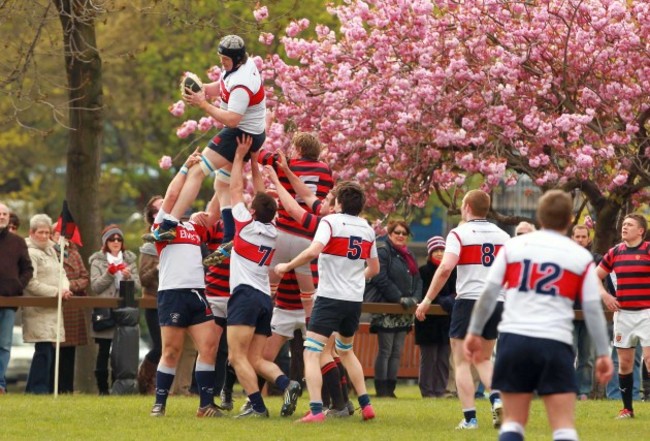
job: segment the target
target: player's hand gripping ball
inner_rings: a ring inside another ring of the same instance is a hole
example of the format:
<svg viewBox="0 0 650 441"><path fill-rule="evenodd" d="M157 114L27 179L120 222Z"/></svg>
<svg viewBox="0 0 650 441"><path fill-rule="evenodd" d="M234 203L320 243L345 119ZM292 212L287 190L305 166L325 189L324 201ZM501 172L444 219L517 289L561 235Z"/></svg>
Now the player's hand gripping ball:
<svg viewBox="0 0 650 441"><path fill-rule="evenodd" d="M198 76L191 72L187 72L183 77L180 84L180 90L182 96L187 96L187 90L191 90L193 92L200 92L203 88L202 82Z"/></svg>

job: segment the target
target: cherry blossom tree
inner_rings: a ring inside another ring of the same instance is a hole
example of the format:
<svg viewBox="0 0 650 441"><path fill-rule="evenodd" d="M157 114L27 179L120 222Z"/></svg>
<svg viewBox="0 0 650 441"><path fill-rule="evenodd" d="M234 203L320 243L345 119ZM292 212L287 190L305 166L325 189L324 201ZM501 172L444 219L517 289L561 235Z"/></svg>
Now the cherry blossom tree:
<svg viewBox="0 0 650 441"><path fill-rule="evenodd" d="M286 29L286 35L270 37L264 31L264 20L273 10L254 13L261 26L260 42L279 40L287 58L276 55L256 59L268 84L267 97L273 118L268 131L267 148L284 148L295 130L315 130L327 148L325 156L340 178L360 180L368 192L369 204L380 213L405 212L411 207L423 206L433 192L452 210L456 208L469 179L479 174L484 188L490 190L503 182L513 186L522 175L528 175L541 189L562 188L589 204L596 222L596 248L601 250L615 242L615 226L620 214L649 199L650 157L647 134L650 102L650 3L621 0L553 0L545 1L453 0L346 0L339 6L328 9L341 22L338 30L297 18ZM508 213L492 213L497 219Z"/></svg>

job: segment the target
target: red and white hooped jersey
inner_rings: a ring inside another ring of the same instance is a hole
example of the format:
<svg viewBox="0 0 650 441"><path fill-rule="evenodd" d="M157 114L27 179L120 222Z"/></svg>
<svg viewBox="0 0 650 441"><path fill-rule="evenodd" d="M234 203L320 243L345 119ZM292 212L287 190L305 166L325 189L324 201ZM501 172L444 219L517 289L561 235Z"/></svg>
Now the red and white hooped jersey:
<svg viewBox="0 0 650 441"><path fill-rule="evenodd" d="M237 127L245 132L252 134L261 134L265 129L266 108L265 93L260 74L253 60L249 56L248 60L235 71L231 73L223 72L221 77L220 86L221 101L220 108L229 111L239 114L243 116Z"/></svg>
<svg viewBox="0 0 650 441"><path fill-rule="evenodd" d="M176 238L170 242L163 241L155 243L159 257L159 290L187 288L205 288L204 273L202 262L201 244L207 239L206 228L191 222L180 222L176 228ZM154 229L161 223L166 213L160 209L153 224Z"/></svg>
<svg viewBox="0 0 650 441"><path fill-rule="evenodd" d="M357 302L362 302L365 285L364 271L367 258L377 257L377 251L374 231L365 219L355 216L339 213L323 217L314 236L314 240L322 243L324 247L319 257L318 262L319 285L317 295L321 297Z"/></svg>
<svg viewBox="0 0 650 441"><path fill-rule="evenodd" d="M275 248L277 233L275 225L262 223L253 219L250 213L242 201L233 206L232 213L235 220L236 231L231 255L230 276L230 292L232 293L237 286L245 284L265 293L271 296L268 272Z"/></svg>
<svg viewBox="0 0 650 441"><path fill-rule="evenodd" d="M476 300L483 291L488 272L503 244L510 239L509 235L494 224L484 219L476 219L467 222L451 230L446 239L445 253L451 253L459 256L457 267L457 277L456 290L458 299Z"/></svg>
<svg viewBox="0 0 650 441"><path fill-rule="evenodd" d="M488 282L505 286L506 292L503 316L498 328L500 332L512 333L531 337L552 339L571 345L573 340L574 301L578 298L583 302L600 301L599 290L599 282L591 253L564 235L550 230L542 230L513 238L506 243L498 255L486 278Z"/></svg>

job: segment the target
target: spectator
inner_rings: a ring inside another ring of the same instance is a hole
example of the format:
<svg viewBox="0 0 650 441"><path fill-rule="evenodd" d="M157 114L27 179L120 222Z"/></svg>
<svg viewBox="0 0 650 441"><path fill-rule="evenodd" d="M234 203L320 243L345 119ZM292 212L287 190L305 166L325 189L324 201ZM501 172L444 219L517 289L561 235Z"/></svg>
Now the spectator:
<svg viewBox="0 0 650 441"><path fill-rule="evenodd" d="M408 249L407 244L410 228L406 222L401 220L390 223L388 227L388 235L385 246L378 249L378 254L380 265L380 272L371 281L380 296L380 302L389 303L400 303L405 310L416 305L422 299L422 283L415 258L412 252ZM396 397L394 392L397 382L398 370L406 336L413 326L414 319L411 314L373 314L371 318L370 327L371 332L376 332L378 336L378 352L375 362L375 384L377 397Z"/></svg>
<svg viewBox="0 0 650 441"><path fill-rule="evenodd" d="M9 223L7 229L11 232L17 234L18 229L20 225L20 220L18 216L14 213L9 213Z"/></svg>
<svg viewBox="0 0 650 441"><path fill-rule="evenodd" d="M61 343L59 359L59 393L73 393L76 351L77 346L87 345L88 341L86 319L86 314L83 308L69 306L64 303L63 308L63 317L66 340ZM89 275L76 244L69 242L64 253L64 270L70 284L70 289L74 296L87 296L86 290L89 284ZM57 252L57 256L60 257L60 252L57 247L60 235L59 231L53 231L52 236ZM51 372L53 379L54 371L54 363Z"/></svg>
<svg viewBox="0 0 650 441"><path fill-rule="evenodd" d="M593 370L595 358L595 354L590 336L583 320L574 320L573 337L573 347L576 354L576 380L578 388L578 400L587 400L592 391L593 385ZM576 224L572 230L572 240L586 249L590 251L591 241L589 233L589 228L583 224ZM592 253L593 258L596 265L600 262L602 256L596 253ZM577 298L573 309L581 309L581 301Z"/></svg>
<svg viewBox="0 0 650 441"><path fill-rule="evenodd" d="M24 239L10 232L9 226L10 220L10 213L7 206L0 202L0 247L1 251L0 256L0 296L7 297L20 296L33 275L33 268L26 244ZM14 323L16 308L0 308L0 396L6 392L6 384L5 373L10 357Z"/></svg>
<svg viewBox="0 0 650 441"><path fill-rule="evenodd" d="M640 214L633 213L625 216L622 225L622 242L609 250L604 256L597 269L598 276L603 279L613 271L616 276L616 297L606 292L603 287L601 294L603 301L609 310L617 312L614 316L614 342L619 360L618 373L623 406L617 418L621 419L634 418L634 412L632 404L633 396L633 372L635 348L639 342L643 349L646 366L650 365L650 319L648 315L650 303L647 293L650 288L650 274L647 269L650 264L650 242L644 241L644 237L647 231L647 220Z"/></svg>
<svg viewBox="0 0 650 441"><path fill-rule="evenodd" d="M415 343L420 346L419 386L422 397L441 397L448 393L447 388L450 370L450 342L449 338L450 316L427 315L424 321L415 321ZM427 241L428 258L427 263L419 268L423 286L423 295L425 294L441 261L445 248L445 239L440 236L434 236ZM433 303L439 304L450 315L452 310L456 292L456 270L455 268Z"/></svg>
<svg viewBox="0 0 650 441"><path fill-rule="evenodd" d="M124 235L117 225L112 224L104 228L102 232L102 249L89 257L90 267L90 277L91 289L96 296L105 297L119 297L119 288L121 280L134 280L136 290L140 289L140 283L137 270L136 256L133 252L124 250ZM95 373L99 395L109 395L108 368L111 346L115 327L98 332L92 330L91 335L98 345L98 350Z"/></svg>
<svg viewBox="0 0 650 441"><path fill-rule="evenodd" d="M139 392L143 394L153 394L155 390L155 378L162 351L161 332L158 317L157 309L145 309L144 314L152 344L150 351L148 352L139 368L137 378ZM159 257L155 245L146 241L140 248L139 267L139 276L142 287L142 293L143 297L157 298L159 269ZM144 210L144 217L150 231L155 218L159 211L163 200L162 196L156 194L147 203Z"/></svg>
<svg viewBox="0 0 650 441"><path fill-rule="evenodd" d="M34 275L24 291L25 295L48 297L55 297L59 295L59 289L64 300L68 299L72 294L69 288L69 282L65 274L60 274L60 267L54 244L50 239L52 224L50 217L44 214L36 214L30 220L30 233L26 242L34 270ZM57 334L57 308L47 307L26 307L22 310L24 342L35 342L35 351L29 371L25 393L42 394L48 394L51 390L51 379L50 374L54 358L54 347L51 343L56 342ZM65 341L65 330L61 319L60 336L60 342Z"/></svg>
<svg viewBox="0 0 650 441"><path fill-rule="evenodd" d="M523 221L519 223L515 229L515 236L518 236L536 231L536 229L535 225L525 221Z"/></svg>

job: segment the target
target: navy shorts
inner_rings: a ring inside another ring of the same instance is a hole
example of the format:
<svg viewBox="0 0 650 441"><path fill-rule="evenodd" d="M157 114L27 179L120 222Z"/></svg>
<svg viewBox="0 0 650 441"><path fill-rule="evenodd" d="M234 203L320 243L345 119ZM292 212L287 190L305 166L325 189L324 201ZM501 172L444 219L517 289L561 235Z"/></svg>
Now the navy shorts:
<svg viewBox="0 0 650 441"><path fill-rule="evenodd" d="M250 326L255 328L255 334L259 334L267 336L271 336L271 322L273 306L270 296L248 285L238 285L232 293L228 301L227 312L228 310L227 326L238 325Z"/></svg>
<svg viewBox="0 0 650 441"><path fill-rule="evenodd" d="M314 303L312 313L309 321L308 330L317 334L328 337L334 332L338 332L343 337L353 337L358 328L361 312L362 302L356 302L327 298L318 296Z"/></svg>
<svg viewBox="0 0 650 441"><path fill-rule="evenodd" d="M457 339L464 339L467 333L473 308L476 300L461 299L457 299L452 310L449 337ZM498 336L497 328L502 316L503 308L503 302L497 302L496 308L484 328L482 335L486 340L495 340Z"/></svg>
<svg viewBox="0 0 650 441"><path fill-rule="evenodd" d="M225 127L208 143L208 147L225 158L232 163L234 159L237 147L237 138L242 136L244 133L252 137L252 145L249 152L256 152L260 150L266 138L265 132L256 135L245 132L238 128L233 128ZM246 154L245 161L250 160L250 154Z"/></svg>
<svg viewBox="0 0 650 441"><path fill-rule="evenodd" d="M205 322L214 320L212 311L205 297L203 289L196 289L185 288L181 289L171 289L158 291L157 300L159 322L160 326L172 326L185 328Z"/></svg>
<svg viewBox="0 0 650 441"><path fill-rule="evenodd" d="M555 340L522 336L517 334L503 333L499 336L493 374L492 389L510 393L531 393L535 391L541 396L564 393L577 393L577 387L575 376L574 361L575 357L572 346Z"/></svg>

